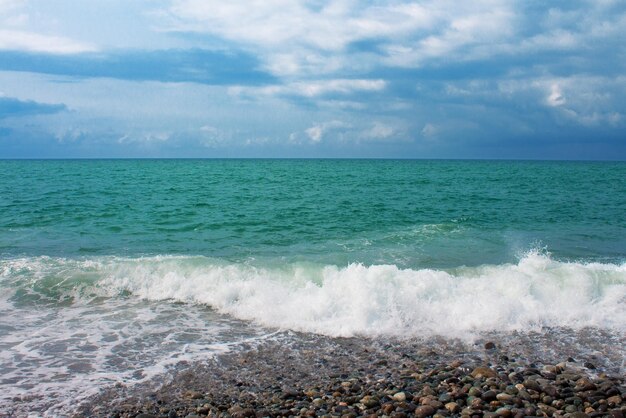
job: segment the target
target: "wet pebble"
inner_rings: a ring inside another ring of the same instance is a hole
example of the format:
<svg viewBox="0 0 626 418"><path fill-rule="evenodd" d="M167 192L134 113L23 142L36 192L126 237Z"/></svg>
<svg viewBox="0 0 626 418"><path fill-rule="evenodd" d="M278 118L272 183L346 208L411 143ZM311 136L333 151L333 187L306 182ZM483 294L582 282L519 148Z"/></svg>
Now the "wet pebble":
<svg viewBox="0 0 626 418"><path fill-rule="evenodd" d="M138 410L144 413L138 418L170 418L187 417L246 418L270 416L333 416L347 418L384 415L391 418L464 416L503 417L545 416L564 417L600 416L614 418L624 418L625 405L622 396L626 392L623 376L589 375L586 369L571 363L530 364L525 367L516 362L520 353L507 353L500 345L498 349L504 355L485 363L484 352L475 358L464 356L454 359L442 353L416 348L412 350L402 346L365 350L357 343L331 341L330 347L320 348L317 340L312 340L311 350L293 349L270 343L246 352L226 354L213 363L188 369L156 391L136 392L134 397L102 398L80 416L136 418ZM106 401L110 401L112 406L106 409ZM130 390L125 387L115 389L121 391Z"/></svg>

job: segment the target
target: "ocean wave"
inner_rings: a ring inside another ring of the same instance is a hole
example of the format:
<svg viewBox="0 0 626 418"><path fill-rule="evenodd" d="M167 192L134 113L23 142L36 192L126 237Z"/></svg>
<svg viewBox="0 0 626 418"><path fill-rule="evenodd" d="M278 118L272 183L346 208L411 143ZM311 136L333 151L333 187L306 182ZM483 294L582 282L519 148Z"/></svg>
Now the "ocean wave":
<svg viewBox="0 0 626 418"><path fill-rule="evenodd" d="M529 252L515 264L489 265L442 270L426 269L402 269L393 265L372 265L324 266L303 263L259 265L229 262L197 256L162 256L139 258L97 257L85 259L70 259L43 257L0 260L0 283L13 303L54 303L87 304L95 298L133 297L157 301L170 301L208 305L219 312L267 326L337 336L427 336L431 335L462 336L491 331L526 331L552 327L584 328L595 327L620 332L626 332L626 265L559 261L539 252Z"/></svg>

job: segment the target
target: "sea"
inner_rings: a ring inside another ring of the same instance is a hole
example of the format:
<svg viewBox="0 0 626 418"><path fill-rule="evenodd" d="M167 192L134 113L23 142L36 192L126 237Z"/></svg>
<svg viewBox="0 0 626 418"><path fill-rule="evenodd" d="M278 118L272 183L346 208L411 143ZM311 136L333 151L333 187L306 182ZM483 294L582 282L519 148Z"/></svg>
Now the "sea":
<svg viewBox="0 0 626 418"><path fill-rule="evenodd" d="M114 384L133 385L166 375L177 363L197 361L287 332L368 339L458 339L471 342L487 335L574 335L592 335L613 347L612 371L624 372L626 324L626 162L402 160L193 159L182 160L0 160L0 411L37 416L66 416L85 399Z"/></svg>

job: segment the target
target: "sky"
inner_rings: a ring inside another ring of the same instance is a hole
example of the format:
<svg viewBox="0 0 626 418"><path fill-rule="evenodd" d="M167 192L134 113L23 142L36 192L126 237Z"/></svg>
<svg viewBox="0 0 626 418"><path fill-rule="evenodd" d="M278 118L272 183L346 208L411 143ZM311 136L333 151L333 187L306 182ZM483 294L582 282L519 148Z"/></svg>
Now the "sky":
<svg viewBox="0 0 626 418"><path fill-rule="evenodd" d="M188 157L407 158L477 158L626 160L626 0L509 1L393 0L354 1L344 0L0 0L0 158L184 158Z"/></svg>

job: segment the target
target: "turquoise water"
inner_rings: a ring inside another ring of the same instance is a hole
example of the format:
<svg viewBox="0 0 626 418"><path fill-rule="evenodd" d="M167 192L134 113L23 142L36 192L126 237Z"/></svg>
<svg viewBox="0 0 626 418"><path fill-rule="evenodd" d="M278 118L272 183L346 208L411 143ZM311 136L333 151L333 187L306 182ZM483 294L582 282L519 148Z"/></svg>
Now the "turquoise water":
<svg viewBox="0 0 626 418"><path fill-rule="evenodd" d="M98 161L0 161L0 254L5 257L43 255L65 257L104 255L133 256L167 254L201 255L235 261L255 259L304 260L325 264L344 265L354 262L369 264L392 264L405 268L443 268L512 262L531 249L546 248L556 259L622 262L626 254L626 163L470 161L294 160L106 160Z"/></svg>
<svg viewBox="0 0 626 418"><path fill-rule="evenodd" d="M548 334L543 340L561 342L544 350L558 354L559 347L576 347L576 356L590 355L613 370L623 371L626 342L626 163L471 161L290 160L81 160L73 161L0 161L0 409L16 415L69 416L79 401L114 384L131 385L154 378L161 382L179 361L201 361L219 352L236 349L290 330L358 338L460 338L470 342L491 334L515 340L520 333Z"/></svg>

